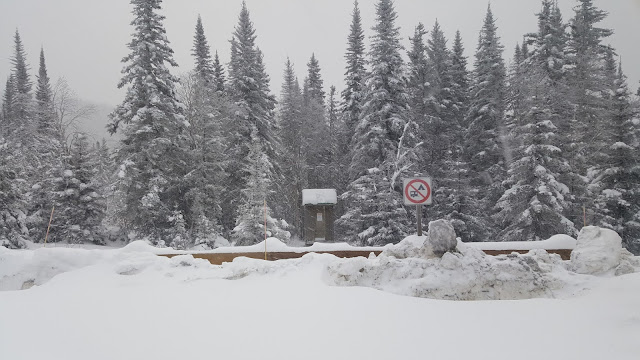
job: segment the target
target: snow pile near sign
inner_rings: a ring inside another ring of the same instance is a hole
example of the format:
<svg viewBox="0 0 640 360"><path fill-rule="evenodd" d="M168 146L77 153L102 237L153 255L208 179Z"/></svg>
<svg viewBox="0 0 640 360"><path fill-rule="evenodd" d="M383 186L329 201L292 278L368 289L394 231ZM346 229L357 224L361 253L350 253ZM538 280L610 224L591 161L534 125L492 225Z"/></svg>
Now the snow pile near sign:
<svg viewBox="0 0 640 360"><path fill-rule="evenodd" d="M630 253L622 248L622 241L619 235L615 231L593 226L587 226L582 229L578 237L577 245L571 256L571 260L572 268L575 272L583 274L604 274L615 270L615 275L621 275L633 272L633 264L637 259L630 255Z"/></svg>
<svg viewBox="0 0 640 360"><path fill-rule="evenodd" d="M429 255L429 250L418 246L420 238L411 236L396 246L387 249L375 259L358 258L348 262L331 264L328 271L337 286L365 286L402 295L449 300L509 300L542 297L556 297L576 287L585 280L567 270L565 262L556 254L550 254L543 250L535 250L525 255L515 254L490 257L480 250L458 242L457 252L447 252L441 257Z"/></svg>
<svg viewBox="0 0 640 360"><path fill-rule="evenodd" d="M445 252L442 256L433 248L439 241L424 237L410 236L398 244L387 246L379 257L368 259L361 258L343 263L334 263L329 266L329 272L336 285L351 286L365 286L402 295L451 300L505 300L563 296L575 294L589 278L582 274L602 274L615 269L616 276L631 273L640 269L640 259L622 249L620 238L615 232L595 227L584 228L577 242L568 236L555 236L548 240L529 245L514 243L501 247L486 246L491 249L502 249L522 250L529 246L538 246L553 249L576 247L570 261L563 261L559 255L548 253L544 248L532 249L526 254L513 253L508 255L490 256L478 248L485 247L458 242L455 250ZM431 222L429 234L445 238L451 237L442 225ZM432 231L437 226L441 231Z"/></svg>

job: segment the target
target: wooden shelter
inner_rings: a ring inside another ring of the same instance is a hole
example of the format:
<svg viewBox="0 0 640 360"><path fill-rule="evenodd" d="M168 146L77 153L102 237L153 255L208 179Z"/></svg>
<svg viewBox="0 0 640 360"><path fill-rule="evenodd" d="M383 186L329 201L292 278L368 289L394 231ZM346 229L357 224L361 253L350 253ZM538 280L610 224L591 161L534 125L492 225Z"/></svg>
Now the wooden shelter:
<svg viewBox="0 0 640 360"><path fill-rule="evenodd" d="M337 203L337 194L335 189L304 189L302 192L302 205L304 208L304 239L306 244L310 245L316 242L334 242L334 208Z"/></svg>

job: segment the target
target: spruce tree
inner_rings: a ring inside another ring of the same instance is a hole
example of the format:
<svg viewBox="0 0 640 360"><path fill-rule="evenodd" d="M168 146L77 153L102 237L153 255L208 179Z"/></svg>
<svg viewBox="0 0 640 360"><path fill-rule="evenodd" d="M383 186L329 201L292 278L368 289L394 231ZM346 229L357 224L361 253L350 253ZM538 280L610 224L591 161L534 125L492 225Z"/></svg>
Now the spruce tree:
<svg viewBox="0 0 640 360"><path fill-rule="evenodd" d="M213 64L214 70L214 78L215 88L218 93L224 94L226 86L226 80L225 71L219 59L218 52L216 51Z"/></svg>
<svg viewBox="0 0 640 360"><path fill-rule="evenodd" d="M199 78L203 80L206 86L214 85L215 77L215 68L212 62L208 42L204 33L204 29L200 15L199 15L197 20L192 51L192 55L195 60L195 66L194 71Z"/></svg>
<svg viewBox="0 0 640 360"><path fill-rule="evenodd" d="M38 119L38 129L40 132L44 131L48 131L55 128L54 122L55 120L54 116L55 116L53 108L53 95L46 67L44 49L41 49L39 70L37 78L37 84L35 96L36 100L36 112Z"/></svg>
<svg viewBox="0 0 640 360"><path fill-rule="evenodd" d="M603 217L600 221L599 225L615 230L623 239L623 244L630 250L637 254L640 250L640 190L638 186L640 182L640 163L638 139L640 138L640 131L633 121L635 112L630 103L630 93L621 67L619 65L615 82L617 88L614 93L608 132L611 141L605 149L605 157L606 161L603 165L603 170L600 181L601 185L596 200L596 207Z"/></svg>
<svg viewBox="0 0 640 360"><path fill-rule="evenodd" d="M568 80L571 90L571 107L573 112L570 123L573 147L570 155L572 162L572 166L582 177L586 183L575 185L574 193L577 197L577 207L572 214L574 219L580 219L583 205L588 209L587 223L593 224L596 219L589 215L594 214L593 198L595 194L591 194L589 190L589 183L597 178L604 160L602 156L607 143L604 119L608 118L605 110L608 105L605 99L606 93L611 90L603 81L606 77L603 64L605 55L610 49L601 42L612 34L611 30L597 27L598 23L606 18L607 13L595 7L592 0L578 0L578 5L574 8L575 14L570 23L570 36L566 47L568 67Z"/></svg>
<svg viewBox="0 0 640 360"><path fill-rule="evenodd" d="M95 156L85 134L78 134L72 141L68 155L65 160L64 168L55 180L54 184L56 205L55 220L52 224L52 228L49 241L54 242L66 241L72 243L91 242L97 244L104 244L104 232L102 226L102 221L105 215L106 207L104 194L100 193L96 181L97 164Z"/></svg>
<svg viewBox="0 0 640 360"><path fill-rule="evenodd" d="M273 177L273 167L266 153L262 148L262 142L255 127L251 134L251 146L245 162L245 170L249 175L247 179L246 186L242 191L242 202L239 208L239 214L231 236L233 243L238 246L242 246L256 244L265 238L265 232L267 237L275 237L282 241L287 242L291 235L282 228L282 223L271 216L271 209L266 203L270 190Z"/></svg>
<svg viewBox="0 0 640 360"><path fill-rule="evenodd" d="M4 137L0 136L0 246L4 246L10 248L22 248L26 246L24 240L29 239L29 233L26 221L26 203L23 198L21 189L17 184L24 181L16 171L18 167L15 162L20 160L14 153L13 148L9 142Z"/></svg>
<svg viewBox="0 0 640 360"><path fill-rule="evenodd" d="M441 200L444 217L450 221L454 227L458 236L464 241L481 241L480 235L484 233L486 225L482 216L474 215L473 210L478 208L470 182L469 166L464 155L465 124L464 120L469 106L469 74L461 36L457 30L451 52L451 64L449 70L451 85L451 101L448 107L448 115L447 124L450 134L448 150L444 159L444 177L438 182L439 186L444 186L449 189L445 198Z"/></svg>
<svg viewBox="0 0 640 360"><path fill-rule="evenodd" d="M275 98L269 93L269 78L265 71L262 53L255 43L256 38L255 30L245 3L243 2L238 21L231 42L231 57L228 70L228 90L230 99L238 108L235 119L230 123L227 154L229 159L227 170L230 176L229 183L234 185L228 188L229 201L225 203L224 213L237 217L238 205L237 200L241 195L241 190L246 188L249 176L245 164L252 142L252 131L258 131L255 135L261 143L260 149L264 152L273 166L277 167L278 162L276 150L278 146L277 131L277 125L274 118ZM238 222L228 218L224 226L232 226Z"/></svg>
<svg viewBox="0 0 640 360"><path fill-rule="evenodd" d="M2 135L5 136L9 134L12 131L13 121L15 118L14 109L14 105L16 94L16 90L15 77L12 72L7 79L3 95L2 110L2 120L0 130Z"/></svg>
<svg viewBox="0 0 640 360"><path fill-rule="evenodd" d="M303 103L301 91L291 61L287 58L283 75L283 80L279 104L279 125L282 148L282 171L283 175L279 180L279 186L283 199L278 210L285 220L287 220L300 235L303 228L303 215L301 206L302 200L302 189L307 187L307 171L305 151L303 143L303 121L302 117Z"/></svg>
<svg viewBox="0 0 640 360"><path fill-rule="evenodd" d="M408 83L407 83L412 119L418 124L420 137L425 140L422 148L420 154L425 163L429 163L432 160L430 151L426 148L431 144L432 139L427 131L429 129L430 121L429 101L430 93L429 72L430 68L427 56L426 47L424 37L427 33L422 23L419 23L415 28L413 37L410 37L411 47L408 53L409 62L408 67Z"/></svg>
<svg viewBox="0 0 640 360"><path fill-rule="evenodd" d="M407 213L402 203L401 188L397 181L406 168L399 163L399 147L411 147L415 134L407 131L408 96L403 71L404 64L401 54L403 48L400 42L399 28L395 27L396 13L391 0L380 0L376 6L376 24L373 28L374 34L371 39L370 63L372 68L366 80L368 88L365 94L361 117L354 136L355 144L351 165L349 170L352 181L342 198L345 202L347 212L338 220L337 225L343 229L345 239L353 243L382 244L399 242L409 231ZM363 193L363 187L369 189Z"/></svg>
<svg viewBox="0 0 640 360"><path fill-rule="evenodd" d="M487 216L493 212L493 207L503 191L502 185L505 175L505 161L501 137L504 130L503 120L505 108L505 89L506 71L502 55L503 47L500 43L494 18L490 7L488 7L483 26L480 32L478 44L475 56L475 66L470 93L470 108L465 123L467 129L466 144L466 154L470 168L471 183L476 193L475 197L478 201L478 208L474 210L474 214ZM487 224L486 230L489 235L492 230L491 225Z"/></svg>
<svg viewBox="0 0 640 360"><path fill-rule="evenodd" d="M328 132L328 126L326 114L325 99L325 92L323 88L323 82L320 71L320 64L313 53L307 65L307 76L305 80L303 95L303 117L304 121L302 134L304 147L306 155L306 162L309 169L307 174L308 180L308 185L312 188L320 188L335 187L334 184L329 183L327 175L330 154Z"/></svg>
<svg viewBox="0 0 640 360"><path fill-rule="evenodd" d="M186 119L190 125L186 130L187 140L184 145L188 154L188 166L183 186L185 193L184 199L186 203L184 210L175 209L171 217L174 224L173 245L183 248L192 245L208 248L214 248L223 233L222 225L223 220L222 205L224 201L223 195L228 185L227 174L224 170L227 164L224 154L226 146L224 129L230 122L235 109L217 88L216 68L210 54L210 50L200 19L196 27L192 54L195 61L195 68L182 83L181 99L185 106Z"/></svg>
<svg viewBox="0 0 640 360"><path fill-rule="evenodd" d="M117 153L117 160L120 165L119 174L119 191L124 203L119 215L128 230L134 230L156 242L172 231L173 224L168 220L174 210L183 208L180 182L184 173L185 154L177 144L183 143L180 137L185 126L183 106L176 98L176 85L179 80L169 72L167 65L176 66L163 24L164 16L159 15L162 0L132 0L134 19L131 24L135 30L128 46L130 53L124 59L123 77L118 86L128 88L124 100L110 116L109 131L113 134L120 129L123 137Z"/></svg>
<svg viewBox="0 0 640 360"><path fill-rule="evenodd" d="M363 94L365 86L364 79L366 75L365 64L366 62L365 57L364 32L362 27L361 18L358 1L356 0L354 6L348 39L348 45L345 57L347 64L345 74L345 89L341 92L342 100L342 115L346 130L346 139L344 148L345 152L349 148L362 112L363 98Z"/></svg>
<svg viewBox="0 0 640 360"><path fill-rule="evenodd" d="M566 181L570 181L570 165L563 154L563 148L567 142L565 109L566 89L563 70L564 58L564 32L560 14L551 1L544 0L538 18L538 32L526 36L533 47L526 58L521 52L517 53L510 74L509 121L511 157L508 167L508 176L504 183L508 187L496 206L501 211L495 216L502 229L498 239L505 241L522 240L542 240L559 233L575 236L577 232L572 221L564 215L570 211L572 197L571 190Z"/></svg>
<svg viewBox="0 0 640 360"><path fill-rule="evenodd" d="M63 142L63 135L59 131L59 127L56 123L56 115L53 102L53 96L47 72L44 52L41 48L39 69L37 79L35 96L36 100L34 116L36 123L36 130L33 134L33 142L34 156L37 160L33 166L33 173L31 181L30 203L31 221L31 235L38 241L44 238L47 225L50 215L50 211L55 202L55 195L51 190L54 186L55 179L58 178L64 166L62 160L66 148Z"/></svg>
<svg viewBox="0 0 640 360"><path fill-rule="evenodd" d="M13 100L12 111L16 122L14 129L21 129L28 132L31 126L32 117L32 82L28 73L29 67L26 61L26 53L18 30L16 30L14 37L14 54L11 60L13 67L12 71L15 83L15 96Z"/></svg>

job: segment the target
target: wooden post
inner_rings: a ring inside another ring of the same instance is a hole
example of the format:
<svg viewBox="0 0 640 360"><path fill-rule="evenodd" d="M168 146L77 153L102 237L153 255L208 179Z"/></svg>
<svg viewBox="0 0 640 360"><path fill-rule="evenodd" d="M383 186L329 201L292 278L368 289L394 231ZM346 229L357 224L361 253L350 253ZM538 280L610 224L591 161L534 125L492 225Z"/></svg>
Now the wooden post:
<svg viewBox="0 0 640 360"><path fill-rule="evenodd" d="M54 212L55 206L53 206L52 209L50 217L50 219L47 230L45 238L44 245L46 247L47 242L51 224Z"/></svg>
<svg viewBox="0 0 640 360"><path fill-rule="evenodd" d="M417 234L418 236L422 236L422 205L416 205L417 207L416 213L417 221Z"/></svg>
<svg viewBox="0 0 640 360"><path fill-rule="evenodd" d="M265 253L264 255L266 261L267 259L267 218L266 201L266 197L264 200L264 222L265 240Z"/></svg>

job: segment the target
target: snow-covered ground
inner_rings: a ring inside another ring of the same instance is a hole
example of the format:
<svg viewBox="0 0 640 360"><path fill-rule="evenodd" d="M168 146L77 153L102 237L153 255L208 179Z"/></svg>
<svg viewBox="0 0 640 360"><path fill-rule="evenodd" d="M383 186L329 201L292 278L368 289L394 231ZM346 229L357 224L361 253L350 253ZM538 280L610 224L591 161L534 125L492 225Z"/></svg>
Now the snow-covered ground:
<svg viewBox="0 0 640 360"><path fill-rule="evenodd" d="M459 243L457 252L432 257L422 246L425 238L411 237L398 245L386 248L377 258L339 259L329 254L308 254L301 258L271 262L242 258L218 267L185 254L171 259L155 255L165 251L137 241L121 249L44 248L31 250L8 250L0 247L0 291L0 323L0 359L63 359L67 360L212 358L247 359L632 359L640 358L637 342L640 331L640 259L621 255L637 272L615 277L613 268L597 276L575 273L571 263L538 249L526 255L489 257L474 247ZM436 300L441 299L530 298L525 300L456 301Z"/></svg>

